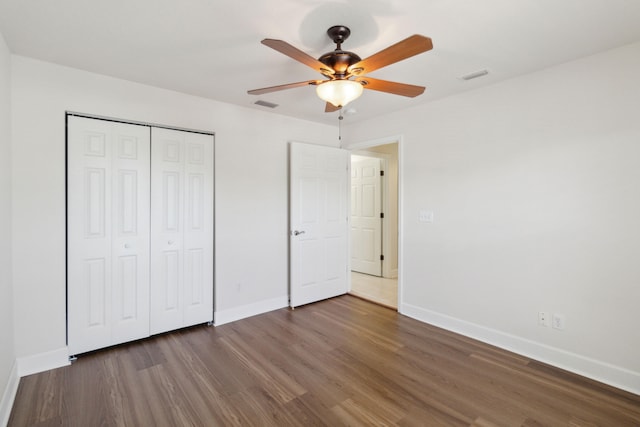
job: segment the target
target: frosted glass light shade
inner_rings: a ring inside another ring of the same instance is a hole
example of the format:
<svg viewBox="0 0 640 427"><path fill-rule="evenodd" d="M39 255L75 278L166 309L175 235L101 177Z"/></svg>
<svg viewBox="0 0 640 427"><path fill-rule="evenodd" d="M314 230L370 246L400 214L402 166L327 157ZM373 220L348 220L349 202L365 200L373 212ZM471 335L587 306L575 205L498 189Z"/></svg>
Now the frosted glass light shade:
<svg viewBox="0 0 640 427"><path fill-rule="evenodd" d="M318 97L325 101L330 103L336 107L343 107L360 96L363 91L363 85L355 81L344 79L346 80L333 80L321 83L316 88L316 90Z"/></svg>

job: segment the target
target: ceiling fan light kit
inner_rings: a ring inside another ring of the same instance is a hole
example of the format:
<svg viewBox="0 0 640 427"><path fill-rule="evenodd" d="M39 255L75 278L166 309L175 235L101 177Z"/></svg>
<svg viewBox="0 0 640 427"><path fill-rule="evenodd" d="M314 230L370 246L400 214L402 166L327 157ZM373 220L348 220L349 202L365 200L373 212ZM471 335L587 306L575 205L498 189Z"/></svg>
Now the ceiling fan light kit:
<svg viewBox="0 0 640 427"><path fill-rule="evenodd" d="M328 35L336 45L336 49L315 59L284 41L272 39L261 40L263 44L288 56L314 69L328 80L312 80L268 87L259 89L249 90L249 94L261 94L315 84L317 96L326 102L325 112L330 112L338 110L359 97L365 88L388 93L410 97L418 96L424 92L425 87L375 79L363 75L367 73L427 51L433 48L431 39L421 35L413 35L363 60L354 53L342 50L342 43L350 36L350 30L345 25L332 26L327 31Z"/></svg>
<svg viewBox="0 0 640 427"><path fill-rule="evenodd" d="M339 108L345 106L350 102L358 98L363 92L364 87L361 83L351 80L341 79L330 80L317 85L316 92L319 98Z"/></svg>

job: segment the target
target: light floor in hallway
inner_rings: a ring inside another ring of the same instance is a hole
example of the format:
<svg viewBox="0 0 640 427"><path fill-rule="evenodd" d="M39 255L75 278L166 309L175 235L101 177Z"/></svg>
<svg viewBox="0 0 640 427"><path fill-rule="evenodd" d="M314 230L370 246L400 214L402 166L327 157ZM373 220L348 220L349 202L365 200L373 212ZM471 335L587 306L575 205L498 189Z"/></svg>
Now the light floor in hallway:
<svg viewBox="0 0 640 427"><path fill-rule="evenodd" d="M351 289L350 294L376 303L397 310L398 304L398 292L397 279L391 279L373 276L355 272L351 272Z"/></svg>

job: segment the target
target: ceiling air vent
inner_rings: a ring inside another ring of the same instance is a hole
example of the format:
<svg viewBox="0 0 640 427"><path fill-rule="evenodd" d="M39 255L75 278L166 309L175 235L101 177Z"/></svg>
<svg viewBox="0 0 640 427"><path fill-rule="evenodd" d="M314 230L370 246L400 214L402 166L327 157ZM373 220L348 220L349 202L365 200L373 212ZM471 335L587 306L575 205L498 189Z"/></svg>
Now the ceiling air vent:
<svg viewBox="0 0 640 427"><path fill-rule="evenodd" d="M274 108L278 107L278 104L273 103L261 100L259 100L254 103L257 105L270 108Z"/></svg>
<svg viewBox="0 0 640 427"><path fill-rule="evenodd" d="M486 69L482 69L474 72L469 73L459 77L459 79L467 81L470 80L487 75L490 72Z"/></svg>

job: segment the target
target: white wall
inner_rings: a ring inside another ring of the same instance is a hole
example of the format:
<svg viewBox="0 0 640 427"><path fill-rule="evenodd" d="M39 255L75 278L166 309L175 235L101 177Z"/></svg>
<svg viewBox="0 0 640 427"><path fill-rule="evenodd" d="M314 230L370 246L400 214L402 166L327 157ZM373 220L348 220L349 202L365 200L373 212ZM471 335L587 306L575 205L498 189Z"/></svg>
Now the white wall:
<svg viewBox="0 0 640 427"><path fill-rule="evenodd" d="M337 133L333 127L306 122L252 109L238 107L63 67L13 55L13 187L14 273L16 349L19 359L51 352L59 355L65 341L65 110L215 132L216 150L216 313L238 310L244 313L278 304L285 307L287 300L287 142L293 140L338 146ZM242 309L253 304L250 311Z"/></svg>
<svg viewBox="0 0 640 427"><path fill-rule="evenodd" d="M14 364L15 358L12 277L11 262L11 243L12 239L11 232L11 123L10 103L11 93L10 87L11 79L11 56L2 35L0 33L0 425L4 425L7 421L17 386L17 375Z"/></svg>
<svg viewBox="0 0 640 427"><path fill-rule="evenodd" d="M403 135L400 155L402 212L401 312L506 347L640 393L640 225L640 42L381 118L345 126L343 133L347 146L391 135ZM564 314L567 328L562 331L536 325L538 311ZM435 223L418 223L419 209L434 210Z"/></svg>

